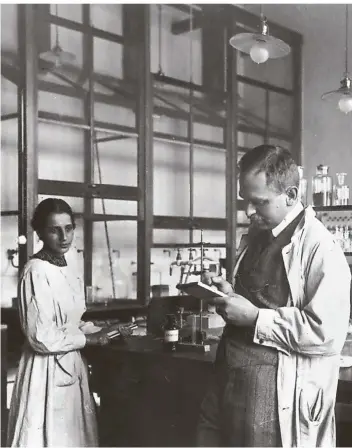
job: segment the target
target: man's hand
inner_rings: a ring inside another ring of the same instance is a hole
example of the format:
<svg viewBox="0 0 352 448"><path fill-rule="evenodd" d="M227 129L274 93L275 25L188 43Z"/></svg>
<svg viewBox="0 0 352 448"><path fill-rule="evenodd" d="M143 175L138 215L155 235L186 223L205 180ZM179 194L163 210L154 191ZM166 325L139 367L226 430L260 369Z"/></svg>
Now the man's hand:
<svg viewBox="0 0 352 448"><path fill-rule="evenodd" d="M233 296L229 297L214 297L211 302L216 306L216 310L219 315L221 315L226 322L239 326L249 326L254 327L259 313L259 309L243 296L233 293Z"/></svg>
<svg viewBox="0 0 352 448"><path fill-rule="evenodd" d="M233 290L231 284L220 276L212 272L208 272L203 274L201 279L203 283L208 284L206 285L212 286L212 285L216 286L218 290L229 296L233 294Z"/></svg>

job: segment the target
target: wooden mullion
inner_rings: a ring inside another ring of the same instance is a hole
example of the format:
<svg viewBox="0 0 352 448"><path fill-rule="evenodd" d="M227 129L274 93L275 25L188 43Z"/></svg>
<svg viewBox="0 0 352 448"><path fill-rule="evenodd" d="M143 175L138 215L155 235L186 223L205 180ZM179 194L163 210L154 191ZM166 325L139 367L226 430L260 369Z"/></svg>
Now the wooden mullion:
<svg viewBox="0 0 352 448"><path fill-rule="evenodd" d="M293 113L292 134L293 138L291 150L298 164L301 165L302 163L302 150L302 94L303 96L302 87L302 46L299 44L292 47L292 55L293 77L293 88L294 92L293 103Z"/></svg>
<svg viewBox="0 0 352 448"><path fill-rule="evenodd" d="M227 279L231 281L235 265L236 255L236 242L237 214L239 202L237 198L237 133L239 129L238 122L238 94L237 61L236 54L232 49L228 43L226 49L226 81L227 105L225 141L226 143L226 218L227 222L226 241L226 271ZM227 43L232 33L234 25L233 20L229 17L226 21L226 26L225 30Z"/></svg>
<svg viewBox="0 0 352 448"><path fill-rule="evenodd" d="M38 175L37 138L37 49L35 39L36 24L35 15L35 5L29 5L21 4L17 5L18 17L19 59L20 66L18 88L18 111L19 115L18 126L18 204L19 208L18 231L18 235L24 235L27 239L27 245L18 245L19 255L19 266L21 270L33 252L34 243L33 234L30 222L37 202L37 179Z"/></svg>
<svg viewBox="0 0 352 448"><path fill-rule="evenodd" d="M138 203L137 255L137 293L139 298L143 304L148 304L150 296L150 267L153 221L153 123L152 119L153 107L152 88L153 90L152 78L150 68L150 5L127 5L131 8L133 6L136 30L138 36L137 40L132 46L136 53L139 62L138 69L138 86L139 86L137 122L138 134L138 187L140 191L140 197Z"/></svg>
<svg viewBox="0 0 352 448"><path fill-rule="evenodd" d="M88 80L88 92L84 99L84 121L88 128L84 132L84 185L81 185L84 194L93 183L93 166L94 144L94 86L93 75L94 71L93 48L93 40L90 11L91 6L88 4L82 4L83 20L83 24L86 31L83 37L83 71L87 74ZM92 221L88 219L84 219L84 279L85 285L92 285L93 233L93 225ZM84 216L90 217L93 212L93 197L86 193L84 199Z"/></svg>

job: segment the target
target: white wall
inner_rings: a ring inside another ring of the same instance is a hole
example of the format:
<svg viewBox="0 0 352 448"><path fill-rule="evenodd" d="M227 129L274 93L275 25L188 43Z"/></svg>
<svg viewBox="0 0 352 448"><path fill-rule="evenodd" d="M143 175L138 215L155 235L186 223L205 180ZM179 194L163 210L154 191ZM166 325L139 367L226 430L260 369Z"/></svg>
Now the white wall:
<svg viewBox="0 0 352 448"><path fill-rule="evenodd" d="M337 110L337 104L330 104L322 101L320 97L324 93L338 88L344 73L345 32L345 5L339 4L309 4L305 5L291 4L264 4L264 12L268 19L301 33L304 39L303 50L303 144L303 162L310 189L311 185L310 180L315 173L315 169L318 164L323 163L330 166L330 172L335 176L335 172L344 172L348 173L347 182L351 189L352 200L352 113L346 115ZM349 52L350 70L352 70L352 5L349 5L349 16ZM246 8L258 14L258 5L245 5Z"/></svg>

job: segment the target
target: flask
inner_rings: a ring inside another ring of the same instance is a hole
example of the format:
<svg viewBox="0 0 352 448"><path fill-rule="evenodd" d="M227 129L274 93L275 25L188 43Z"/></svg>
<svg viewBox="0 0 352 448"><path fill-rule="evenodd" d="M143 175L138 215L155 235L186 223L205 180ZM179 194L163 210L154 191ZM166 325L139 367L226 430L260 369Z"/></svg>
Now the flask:
<svg viewBox="0 0 352 448"><path fill-rule="evenodd" d="M336 174L337 178L337 184L335 185L334 192L334 205L348 205L349 203L349 186L345 184L345 179L346 173L338 173Z"/></svg>
<svg viewBox="0 0 352 448"><path fill-rule="evenodd" d="M320 165L317 168L316 174L313 178L312 186L313 206L328 206L332 205L332 178L328 175L329 168L328 166Z"/></svg>
<svg viewBox="0 0 352 448"><path fill-rule="evenodd" d="M298 196L303 205L306 206L307 204L307 180L304 176L303 168L302 166L298 166L299 176L299 185Z"/></svg>
<svg viewBox="0 0 352 448"><path fill-rule="evenodd" d="M176 322L176 317L172 314L168 314L166 317L166 323L164 327L164 350L168 352L175 352L177 348L177 346L179 339L179 329Z"/></svg>

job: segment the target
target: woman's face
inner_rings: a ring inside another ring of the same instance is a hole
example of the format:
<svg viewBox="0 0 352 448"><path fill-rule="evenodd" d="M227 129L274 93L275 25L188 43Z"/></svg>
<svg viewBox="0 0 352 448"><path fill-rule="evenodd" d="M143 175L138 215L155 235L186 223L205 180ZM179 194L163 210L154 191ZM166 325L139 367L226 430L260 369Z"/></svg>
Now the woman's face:
<svg viewBox="0 0 352 448"><path fill-rule="evenodd" d="M52 213L47 217L47 222L45 227L39 234L40 239L43 241L44 247L55 255L63 255L69 250L73 240L74 234L74 230L72 221L70 215L66 213Z"/></svg>

